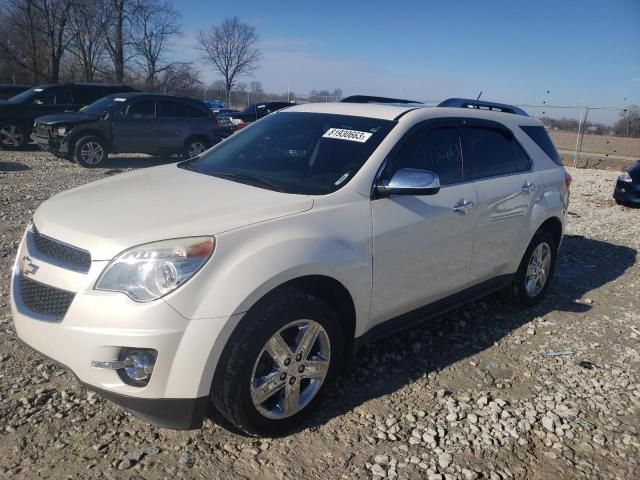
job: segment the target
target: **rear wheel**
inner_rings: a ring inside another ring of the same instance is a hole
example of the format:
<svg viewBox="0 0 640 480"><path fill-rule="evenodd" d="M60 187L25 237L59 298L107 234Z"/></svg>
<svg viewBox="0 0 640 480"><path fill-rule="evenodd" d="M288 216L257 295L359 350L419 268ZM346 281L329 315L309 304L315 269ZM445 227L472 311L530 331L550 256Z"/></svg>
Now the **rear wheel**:
<svg viewBox="0 0 640 480"><path fill-rule="evenodd" d="M27 142L27 136L23 128L14 123L8 123L4 124L0 124L0 145L5 148L19 148L24 146Z"/></svg>
<svg viewBox="0 0 640 480"><path fill-rule="evenodd" d="M73 159L79 164L87 168L93 168L104 162L108 156L107 148L103 140L95 136L88 136L79 139L75 145Z"/></svg>
<svg viewBox="0 0 640 480"><path fill-rule="evenodd" d="M183 154L184 158L189 159L201 154L209 148L209 143L205 140L201 138L196 138L188 141L185 147Z"/></svg>
<svg viewBox="0 0 640 480"><path fill-rule="evenodd" d="M227 343L212 385L211 398L216 409L228 420L240 429L250 434L273 436L283 435L296 428L314 410L326 388L335 378L342 358L343 338L335 313L324 301L295 289L283 289L268 296L249 311Z"/></svg>
<svg viewBox="0 0 640 480"><path fill-rule="evenodd" d="M545 295L555 270L557 247L553 235L545 230L539 230L533 237L522 259L518 270L508 291L511 298L522 305L529 306L539 302Z"/></svg>

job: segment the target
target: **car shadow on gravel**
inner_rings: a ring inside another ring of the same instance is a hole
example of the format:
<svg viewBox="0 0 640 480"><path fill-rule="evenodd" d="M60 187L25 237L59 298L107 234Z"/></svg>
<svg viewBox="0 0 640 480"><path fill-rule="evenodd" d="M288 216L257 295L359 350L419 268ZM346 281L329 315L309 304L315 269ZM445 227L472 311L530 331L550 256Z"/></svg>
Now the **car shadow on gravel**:
<svg viewBox="0 0 640 480"><path fill-rule="evenodd" d="M590 292L618 278L636 262L636 249L573 235L566 235L560 253L555 277L546 297L541 303L528 309L523 309L505 301L499 293L467 305L440 317L429 320L419 326L365 346L358 351L354 368L349 376L340 380L330 391L319 412L312 416L301 429L308 428L314 429L370 400L390 394L407 385L489 348L513 331L536 318L553 311L583 313L592 309L588 302L581 301ZM220 422L219 417L213 413L212 420ZM222 422L222 426L229 428L227 422ZM491 382L492 378L490 374L485 377Z"/></svg>
<svg viewBox="0 0 640 480"><path fill-rule="evenodd" d="M16 172L29 170L32 168L27 165L23 163L19 162L7 161L0 161L0 172Z"/></svg>

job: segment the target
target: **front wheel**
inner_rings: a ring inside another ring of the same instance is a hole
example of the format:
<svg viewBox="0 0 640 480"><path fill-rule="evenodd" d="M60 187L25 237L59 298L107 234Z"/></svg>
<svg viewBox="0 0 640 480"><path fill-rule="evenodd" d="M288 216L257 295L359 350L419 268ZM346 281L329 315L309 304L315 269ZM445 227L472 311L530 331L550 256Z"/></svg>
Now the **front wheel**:
<svg viewBox="0 0 640 480"><path fill-rule="evenodd" d="M19 148L24 146L27 142L27 136L23 128L14 123L8 123L4 124L0 124L0 145L5 148Z"/></svg>
<svg viewBox="0 0 640 480"><path fill-rule="evenodd" d="M539 230L533 237L521 261L520 265L508 290L509 296L518 303L525 306L531 306L540 301L546 293L555 270L557 251L556 243L552 234L545 230Z"/></svg>
<svg viewBox="0 0 640 480"><path fill-rule="evenodd" d="M93 168L104 162L107 158L108 154L106 146L103 140L98 137L92 136L88 136L79 139L75 145L73 159L79 164L87 168Z"/></svg>
<svg viewBox="0 0 640 480"><path fill-rule="evenodd" d="M295 289L286 288L271 294L250 310L229 340L221 357L211 390L211 398L216 409L235 426L249 434L273 436L283 435L298 427L305 418L313 412L326 388L335 378L342 358L343 340L336 315L326 303L317 298Z"/></svg>

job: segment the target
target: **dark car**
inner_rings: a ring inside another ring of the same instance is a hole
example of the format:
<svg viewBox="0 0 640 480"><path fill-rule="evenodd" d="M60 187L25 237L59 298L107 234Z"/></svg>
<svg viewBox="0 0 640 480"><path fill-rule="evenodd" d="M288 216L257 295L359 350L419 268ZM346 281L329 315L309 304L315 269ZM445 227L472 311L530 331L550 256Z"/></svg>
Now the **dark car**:
<svg viewBox="0 0 640 480"><path fill-rule="evenodd" d="M268 114L286 107L289 107L295 105L294 103L284 102L263 102L261 103L256 103L249 105L244 109L241 112L232 114L232 119L241 120L245 123L250 123L262 118Z"/></svg>
<svg viewBox="0 0 640 480"><path fill-rule="evenodd" d="M10 98L32 87L26 85L4 84L0 84L0 100L5 100Z"/></svg>
<svg viewBox="0 0 640 480"><path fill-rule="evenodd" d="M43 148L59 156L72 159L86 167L93 167L107 159L108 153L142 153L167 157L177 153L190 159L222 140L216 131L218 125L209 109L202 101L187 98L143 93L126 93L106 96L76 113L65 113L41 117L36 120L32 140Z"/></svg>
<svg viewBox="0 0 640 480"><path fill-rule="evenodd" d="M627 205L640 206L640 160L638 160L635 165L624 172L618 177L613 196L617 204Z"/></svg>
<svg viewBox="0 0 640 480"><path fill-rule="evenodd" d="M87 83L69 83L65 84L44 85L31 88L10 98L5 102L0 102L0 146L7 148L18 148L24 146L29 140L34 120L40 116L69 111L76 111L100 98L113 93L136 91L132 88L125 85L91 84Z"/></svg>

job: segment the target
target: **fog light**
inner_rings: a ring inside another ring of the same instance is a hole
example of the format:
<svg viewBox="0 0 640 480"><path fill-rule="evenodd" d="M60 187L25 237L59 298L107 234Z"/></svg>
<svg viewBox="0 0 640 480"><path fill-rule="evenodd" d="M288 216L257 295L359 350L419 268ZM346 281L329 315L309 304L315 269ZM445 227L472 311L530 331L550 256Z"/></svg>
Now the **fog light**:
<svg viewBox="0 0 640 480"><path fill-rule="evenodd" d="M120 350L118 359L122 362L123 368L117 370L120 377L125 383L134 386L144 386L148 384L157 358L157 351L152 349L144 349L124 348Z"/></svg>

